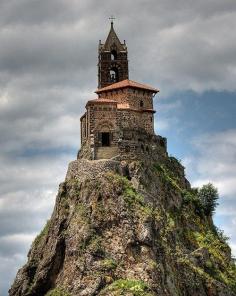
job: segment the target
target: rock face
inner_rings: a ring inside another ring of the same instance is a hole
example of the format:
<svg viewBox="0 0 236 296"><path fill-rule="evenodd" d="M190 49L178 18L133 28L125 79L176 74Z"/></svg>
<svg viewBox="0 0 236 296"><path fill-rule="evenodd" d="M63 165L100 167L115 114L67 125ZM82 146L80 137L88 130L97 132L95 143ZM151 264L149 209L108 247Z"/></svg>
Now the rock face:
<svg viewBox="0 0 236 296"><path fill-rule="evenodd" d="M138 295L142 296L161 295L182 296L186 295L197 296L236 296L236 268L232 261L230 249L219 231L214 226L211 218L205 216L194 191L185 177L183 166L173 157L168 157L164 147L155 147L156 154L139 161L91 160L80 159L70 163L65 182L60 185L55 207L51 218L43 230L34 241L28 255L28 262L18 273L9 293L10 296L33 295L31 296L56 295L79 296Z"/></svg>

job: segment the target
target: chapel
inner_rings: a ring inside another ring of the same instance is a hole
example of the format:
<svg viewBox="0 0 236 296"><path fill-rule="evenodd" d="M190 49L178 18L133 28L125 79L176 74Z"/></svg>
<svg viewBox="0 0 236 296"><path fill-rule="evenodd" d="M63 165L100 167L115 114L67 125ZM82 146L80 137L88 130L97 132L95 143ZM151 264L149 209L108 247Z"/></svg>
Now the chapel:
<svg viewBox="0 0 236 296"><path fill-rule="evenodd" d="M104 44L99 40L98 53L98 89L94 92L97 94L97 98L88 101L86 105L86 111L81 118L81 148L78 154L78 158L86 158L91 160L116 158L123 159L131 158L132 159L151 153L152 146L151 143L157 142L164 147L166 144L165 138L154 135L154 117L153 98L160 91L148 85L133 81L129 79L128 52L126 42L121 42L114 29L114 25L112 20L110 31Z"/></svg>

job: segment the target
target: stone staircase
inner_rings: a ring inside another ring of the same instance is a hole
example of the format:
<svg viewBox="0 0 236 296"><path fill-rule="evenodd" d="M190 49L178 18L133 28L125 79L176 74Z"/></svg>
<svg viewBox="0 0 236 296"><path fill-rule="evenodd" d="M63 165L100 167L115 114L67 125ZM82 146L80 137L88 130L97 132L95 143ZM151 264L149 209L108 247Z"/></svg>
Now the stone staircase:
<svg viewBox="0 0 236 296"><path fill-rule="evenodd" d="M97 147L96 158L97 159L109 159L114 157L118 155L118 151L117 147L99 147L98 149Z"/></svg>

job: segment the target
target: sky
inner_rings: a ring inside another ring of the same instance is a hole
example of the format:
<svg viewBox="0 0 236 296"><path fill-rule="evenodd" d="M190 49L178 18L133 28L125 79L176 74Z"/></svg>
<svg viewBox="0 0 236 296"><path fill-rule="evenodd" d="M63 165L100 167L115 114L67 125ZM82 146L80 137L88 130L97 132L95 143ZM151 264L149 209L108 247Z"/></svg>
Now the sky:
<svg viewBox="0 0 236 296"><path fill-rule="evenodd" d="M18 270L26 261L27 253L34 238L40 231L52 212L59 183L63 182L69 162L75 159L80 145L80 116L84 113L86 101L96 97L94 93L97 87L97 50L99 38L104 42L110 27L109 16L113 14L116 18L114 25L116 31L121 40L125 39L128 47L130 79L159 88L160 92L155 98L155 132L168 138L168 153L180 159L186 168L186 176L195 187L212 181L218 188L220 195L219 205L214 216L215 224L228 235L234 256L236 256L236 68L236 0L145 0L108 0L0 0L0 165L0 295L5 296Z"/></svg>

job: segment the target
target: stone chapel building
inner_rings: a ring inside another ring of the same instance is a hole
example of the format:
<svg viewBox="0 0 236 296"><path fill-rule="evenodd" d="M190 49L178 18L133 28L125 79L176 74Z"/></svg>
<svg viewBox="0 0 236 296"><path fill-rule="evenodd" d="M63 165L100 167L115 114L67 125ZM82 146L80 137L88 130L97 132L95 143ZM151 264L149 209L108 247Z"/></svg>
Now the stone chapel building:
<svg viewBox="0 0 236 296"><path fill-rule="evenodd" d="M145 154L150 154L153 146L157 142L164 148L166 145L166 139L154 134L154 119L153 98L160 91L150 86L129 80L128 57L128 50L125 42L121 43L114 29L113 22L111 22L111 27L107 38L104 44L99 41L98 54L98 88L95 92L98 97L87 102L85 114L81 118L81 149L78 154L78 158L86 158L91 160L112 158L116 159L134 159Z"/></svg>

